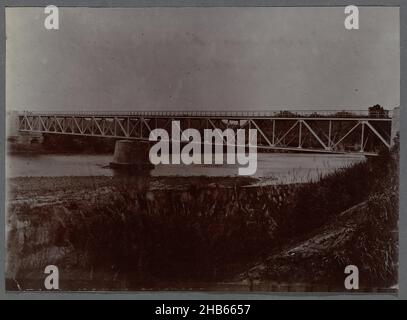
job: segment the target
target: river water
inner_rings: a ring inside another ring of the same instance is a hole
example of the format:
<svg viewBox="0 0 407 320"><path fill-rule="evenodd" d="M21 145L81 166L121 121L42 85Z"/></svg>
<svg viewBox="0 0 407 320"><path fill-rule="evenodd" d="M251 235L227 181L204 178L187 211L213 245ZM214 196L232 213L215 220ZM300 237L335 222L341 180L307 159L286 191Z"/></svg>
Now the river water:
<svg viewBox="0 0 407 320"><path fill-rule="evenodd" d="M319 154L300 154L258 153L257 173L253 177L258 178L267 183L279 184L300 183L318 180L321 177L340 168L344 168L365 160L365 156L351 155ZM6 174L8 178L19 177L60 176L115 176L115 171L107 167L113 155L52 154L9 154L6 159ZM151 175L159 177L174 176L238 176L238 167L231 165L158 165L151 171Z"/></svg>

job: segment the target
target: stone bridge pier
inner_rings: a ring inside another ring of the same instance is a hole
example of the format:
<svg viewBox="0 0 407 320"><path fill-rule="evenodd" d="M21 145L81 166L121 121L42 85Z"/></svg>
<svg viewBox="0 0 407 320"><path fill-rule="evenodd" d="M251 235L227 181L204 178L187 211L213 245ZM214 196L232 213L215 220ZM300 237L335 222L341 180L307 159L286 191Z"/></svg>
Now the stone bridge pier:
<svg viewBox="0 0 407 320"><path fill-rule="evenodd" d="M118 140L115 144L115 148L112 162L110 163L110 167L117 169L132 170L146 170L153 169L154 167L149 160L150 142L145 141L123 140Z"/></svg>

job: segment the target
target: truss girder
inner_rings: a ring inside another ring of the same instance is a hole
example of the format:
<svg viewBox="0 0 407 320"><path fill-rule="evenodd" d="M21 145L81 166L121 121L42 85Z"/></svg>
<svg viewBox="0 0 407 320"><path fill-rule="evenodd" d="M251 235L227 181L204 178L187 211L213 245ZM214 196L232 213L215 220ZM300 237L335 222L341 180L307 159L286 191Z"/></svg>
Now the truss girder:
<svg viewBox="0 0 407 320"><path fill-rule="evenodd" d="M247 117L215 117L193 116L189 117L163 116L151 116L95 115L91 114L87 115L29 114L29 112L19 115L19 131L112 138L121 138L143 140L148 140L151 131L156 128L166 129L170 133L171 121L179 121L182 130L191 127L203 132L204 129L219 129L223 131L228 128L246 130L255 128L258 132L258 147L264 149L291 150L309 152L347 153L356 152L368 154L376 154L381 147L390 148L391 118L312 118L306 117L302 118L296 117L291 118L273 117L257 118Z"/></svg>

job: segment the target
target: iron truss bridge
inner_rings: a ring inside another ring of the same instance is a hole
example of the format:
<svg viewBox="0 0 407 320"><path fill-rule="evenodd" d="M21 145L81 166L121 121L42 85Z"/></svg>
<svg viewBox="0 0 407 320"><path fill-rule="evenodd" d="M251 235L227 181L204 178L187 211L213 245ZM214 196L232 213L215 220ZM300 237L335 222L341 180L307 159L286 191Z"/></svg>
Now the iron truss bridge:
<svg viewBox="0 0 407 320"><path fill-rule="evenodd" d="M265 149L307 152L342 153L355 153L369 155L376 155L382 148L391 148L391 133L392 119L391 114L387 111L375 114L364 111L281 111L277 112L263 111L250 112L242 111L231 112L209 111L204 112L196 111L153 111L119 112L23 112L18 114L18 129L22 132L98 137L122 139L149 140L149 133L156 128L167 129L170 134L172 121L179 121L181 129L194 128L202 132L206 129L257 129L258 148Z"/></svg>

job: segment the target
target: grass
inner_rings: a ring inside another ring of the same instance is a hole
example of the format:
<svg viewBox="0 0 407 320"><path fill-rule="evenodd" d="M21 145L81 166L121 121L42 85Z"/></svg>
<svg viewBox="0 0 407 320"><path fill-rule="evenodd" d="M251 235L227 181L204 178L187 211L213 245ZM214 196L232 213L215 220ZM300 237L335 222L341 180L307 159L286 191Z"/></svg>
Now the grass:
<svg viewBox="0 0 407 320"><path fill-rule="evenodd" d="M90 201L73 200L59 205L37 207L30 205L16 205L9 210L11 231L7 249L10 256L9 277L22 281L36 271L31 260L36 260L36 267L52 263L63 265L66 270L65 277L75 279L86 279L70 283L73 289L113 289L119 284L121 289L167 288L171 282L178 289L187 283L213 283L232 279L238 274L245 271L257 261L267 260L272 252L279 252L309 238L325 226L335 222L343 211L363 202L368 203L362 213L369 218L349 232L353 245L336 247L308 260L278 260L286 263L283 267L295 266L297 274L269 272L263 277L283 281L316 281L318 274L333 282L343 279L343 265L355 261L370 270L367 286L377 286L387 284L395 279L397 243L393 232L396 228L398 213L397 162L388 154L333 173L316 182L300 185L270 186L247 188L240 184L226 186L201 181L195 186L192 179L188 188L173 190L150 190L135 180L124 183L114 183L110 191ZM34 254L50 247L66 253L51 256ZM30 227L20 230L15 227L20 222L28 223Z"/></svg>

